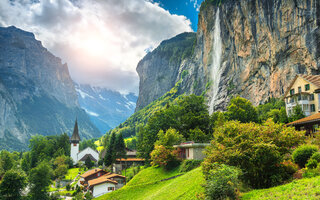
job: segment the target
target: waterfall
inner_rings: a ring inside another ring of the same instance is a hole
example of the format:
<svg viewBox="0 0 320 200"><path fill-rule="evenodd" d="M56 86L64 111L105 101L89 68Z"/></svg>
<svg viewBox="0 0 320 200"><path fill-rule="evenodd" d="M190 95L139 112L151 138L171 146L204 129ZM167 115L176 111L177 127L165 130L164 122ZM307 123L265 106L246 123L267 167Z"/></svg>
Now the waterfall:
<svg viewBox="0 0 320 200"><path fill-rule="evenodd" d="M219 83L221 78L221 74L222 72L220 66L221 66L222 46L221 35L220 24L219 11L219 7L218 9L215 16L214 35L213 41L213 45L212 60L213 60L211 70L211 78L212 84L211 86L212 90L212 94L211 101L209 107L209 113L212 114L214 110L215 105L215 101L218 93L219 87Z"/></svg>

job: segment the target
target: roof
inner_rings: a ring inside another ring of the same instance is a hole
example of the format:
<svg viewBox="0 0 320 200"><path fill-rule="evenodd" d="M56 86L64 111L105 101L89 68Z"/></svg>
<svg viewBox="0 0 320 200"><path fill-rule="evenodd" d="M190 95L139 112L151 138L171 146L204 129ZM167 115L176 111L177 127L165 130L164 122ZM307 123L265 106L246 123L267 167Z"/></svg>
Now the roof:
<svg viewBox="0 0 320 200"><path fill-rule="evenodd" d="M316 113L316 114L311 115L307 117L300 119L290 123L286 124L287 126L296 125L309 123L313 122L320 121L320 113Z"/></svg>
<svg viewBox="0 0 320 200"><path fill-rule="evenodd" d="M104 175L105 177L109 179L112 178L118 177L122 178L126 178L126 177L119 174L117 174L111 173L113 174L108 174Z"/></svg>
<svg viewBox="0 0 320 200"><path fill-rule="evenodd" d="M320 75L311 75L301 74L297 74L293 80L291 82L289 86L284 94L286 95L284 95L285 97L295 82L298 77L300 77L316 86L318 88L320 88Z"/></svg>
<svg viewBox="0 0 320 200"><path fill-rule="evenodd" d="M105 176L101 176L101 177L91 180L88 181L89 187L90 187L104 183L109 182L109 183L118 184L117 181L116 181L109 179Z"/></svg>
<svg viewBox="0 0 320 200"><path fill-rule="evenodd" d="M118 161L144 161L146 160L142 158L125 158L127 159L122 158L121 160L119 159L115 159Z"/></svg>
<svg viewBox="0 0 320 200"><path fill-rule="evenodd" d="M70 139L71 142L79 142L81 140L79 134L77 120L75 122L73 133Z"/></svg>
<svg viewBox="0 0 320 200"><path fill-rule="evenodd" d="M87 161L85 160L89 157L91 161L97 162L97 160L90 154L86 154L79 160L82 161Z"/></svg>
<svg viewBox="0 0 320 200"><path fill-rule="evenodd" d="M173 145L174 148L198 148L205 147L210 145L210 143L195 143L190 142L186 143L182 143L179 145Z"/></svg>
<svg viewBox="0 0 320 200"><path fill-rule="evenodd" d="M85 178L92 175L101 171L105 171L104 170L97 168L90 170L81 175L81 177Z"/></svg>

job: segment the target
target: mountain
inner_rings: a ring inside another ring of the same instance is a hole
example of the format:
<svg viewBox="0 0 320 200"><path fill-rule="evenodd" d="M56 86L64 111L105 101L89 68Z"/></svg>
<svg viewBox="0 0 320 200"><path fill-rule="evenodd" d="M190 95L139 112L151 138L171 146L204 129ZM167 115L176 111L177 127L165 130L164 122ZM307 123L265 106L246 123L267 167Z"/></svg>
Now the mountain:
<svg viewBox="0 0 320 200"><path fill-rule="evenodd" d="M100 136L98 129L93 125L85 111L80 108L73 82L70 77L67 64L62 64L60 58L56 57L43 47L40 41L36 40L33 34L12 26L7 28L0 27L0 128L0 149L22 150L27 148L28 141L32 135L38 134L47 135L60 134L64 132L71 133L74 125L75 119L78 117L79 131L82 138L90 138Z"/></svg>
<svg viewBox="0 0 320 200"><path fill-rule="evenodd" d="M244 1L238 0L205 0L202 4L200 9L197 34L184 33L161 43L154 51L149 53L138 63L137 70L140 78L139 95L137 105L138 111L170 90L183 74L186 78L181 87L181 94L204 94L211 113L216 110L224 110L232 96L239 95L248 99L256 105L264 102L270 97L281 97L296 74L320 74L320 1L310 0L299 1L295 0L248 0Z"/></svg>
<svg viewBox="0 0 320 200"><path fill-rule="evenodd" d="M116 91L109 90L105 88L97 87L93 87L89 85L75 83L75 88L77 92L80 105L87 113L92 121L101 133L105 133L109 130L115 127L124 121L133 114L136 106L137 96L132 93L126 94L122 94Z"/></svg>

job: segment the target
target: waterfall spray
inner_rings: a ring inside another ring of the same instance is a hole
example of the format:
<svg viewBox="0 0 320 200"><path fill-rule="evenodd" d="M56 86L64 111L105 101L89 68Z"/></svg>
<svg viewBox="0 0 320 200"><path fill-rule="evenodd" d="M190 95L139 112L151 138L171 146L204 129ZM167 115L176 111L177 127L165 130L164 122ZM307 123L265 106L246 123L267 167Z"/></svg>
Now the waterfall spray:
<svg viewBox="0 0 320 200"><path fill-rule="evenodd" d="M209 113L212 114L214 110L216 98L218 93L219 87L219 83L221 78L221 74L222 72L220 67L221 63L222 49L221 32L220 27L219 8L218 9L215 16L214 35L213 42L213 46L212 59L213 61L211 69L212 87L211 85L212 90L212 94L211 101L209 107Z"/></svg>

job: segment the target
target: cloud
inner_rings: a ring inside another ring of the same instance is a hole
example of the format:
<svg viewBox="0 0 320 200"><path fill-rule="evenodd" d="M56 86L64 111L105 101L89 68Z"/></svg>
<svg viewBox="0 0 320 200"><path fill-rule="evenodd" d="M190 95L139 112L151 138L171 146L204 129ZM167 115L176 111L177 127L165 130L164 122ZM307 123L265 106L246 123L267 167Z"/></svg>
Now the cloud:
<svg viewBox="0 0 320 200"><path fill-rule="evenodd" d="M0 26L7 26L13 25L28 31L34 32L37 38L42 41L45 47L68 63L70 73L73 79L80 83L88 83L92 85L106 87L114 90L137 93L138 89L138 77L135 70L138 61L149 51L157 46L162 40L167 39L185 31L191 31L190 22L185 16L174 15L165 10L155 3L143 0L54 0L0 0Z"/></svg>

